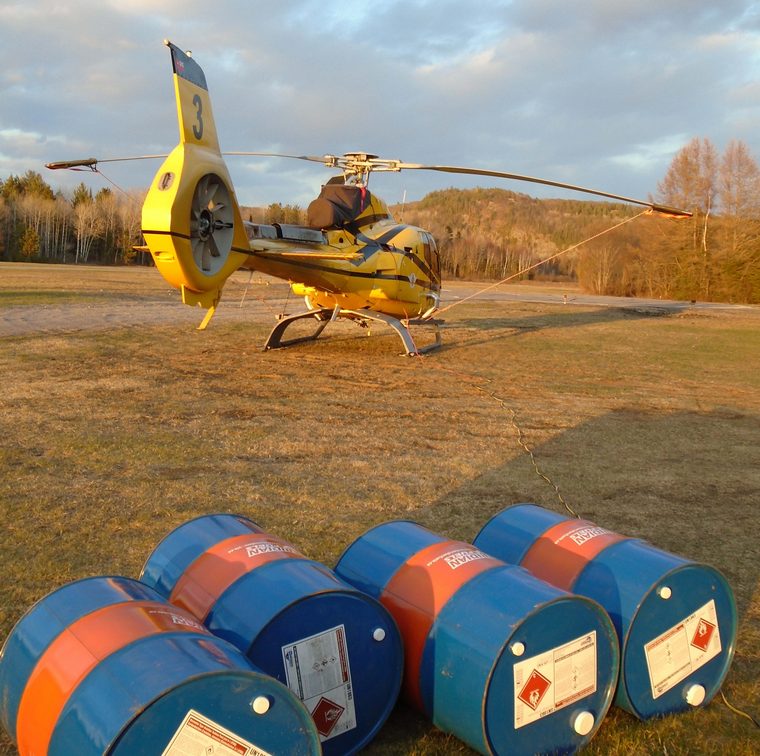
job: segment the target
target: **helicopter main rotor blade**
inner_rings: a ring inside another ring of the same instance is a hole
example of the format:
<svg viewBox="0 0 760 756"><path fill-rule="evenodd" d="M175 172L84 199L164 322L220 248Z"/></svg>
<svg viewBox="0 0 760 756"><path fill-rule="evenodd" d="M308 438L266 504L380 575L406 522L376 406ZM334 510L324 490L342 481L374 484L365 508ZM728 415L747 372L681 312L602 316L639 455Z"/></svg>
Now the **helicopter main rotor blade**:
<svg viewBox="0 0 760 756"><path fill-rule="evenodd" d="M394 167L399 170L426 170L469 175L479 175L533 183L576 191L648 207L659 213L676 217L691 217L693 213L648 201L637 199L576 185L523 175L485 169L450 166L417 164L400 162Z"/></svg>
<svg viewBox="0 0 760 756"><path fill-rule="evenodd" d="M72 169L83 167L94 169L100 163L122 162L155 159L165 159L169 154L158 154L100 159L94 157L76 160L64 161L57 161L46 163L45 167L51 170ZM276 157L303 160L328 165L334 165L336 159L333 155L317 156L294 155L268 152L252 152L233 151L221 153L226 156Z"/></svg>
<svg viewBox="0 0 760 756"><path fill-rule="evenodd" d="M336 160L335 156L330 155L318 156L296 155L279 153L267 152L235 151L223 152L222 155L227 156L273 157L286 158L319 163L329 165Z"/></svg>
<svg viewBox="0 0 760 756"><path fill-rule="evenodd" d="M335 167L355 173L377 171L423 170L466 175L477 175L532 183L584 193L646 207L660 214L680 218L693 217L691 212L652 202L562 182L513 173L468 167L407 163L397 160L379 159L372 155L361 153L350 153L340 156L326 154L321 156L298 155L270 152L233 151L221 153L227 156L274 157L319 163L330 168ZM156 155L103 159L90 158L72 161L59 161L46 164L48 169L74 169L85 167L95 170L98 163L163 158L167 155Z"/></svg>

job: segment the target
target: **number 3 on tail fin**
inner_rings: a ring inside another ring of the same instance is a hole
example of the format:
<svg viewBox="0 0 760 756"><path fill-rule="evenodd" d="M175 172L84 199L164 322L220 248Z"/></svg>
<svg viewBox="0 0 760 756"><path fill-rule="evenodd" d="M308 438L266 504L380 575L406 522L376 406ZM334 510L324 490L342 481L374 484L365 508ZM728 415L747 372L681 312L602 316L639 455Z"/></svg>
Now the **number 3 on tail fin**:
<svg viewBox="0 0 760 756"><path fill-rule="evenodd" d="M200 95L196 94L193 98L193 103L197 108L196 115L197 121L197 125L193 125L193 136L199 141L201 141L203 133L202 107L203 103Z"/></svg>

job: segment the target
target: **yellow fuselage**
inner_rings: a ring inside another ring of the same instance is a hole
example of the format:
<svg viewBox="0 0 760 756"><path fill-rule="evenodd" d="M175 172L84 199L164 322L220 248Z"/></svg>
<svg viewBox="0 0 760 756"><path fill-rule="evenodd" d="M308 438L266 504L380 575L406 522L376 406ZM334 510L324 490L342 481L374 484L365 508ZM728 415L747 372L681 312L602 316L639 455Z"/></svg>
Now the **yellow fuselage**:
<svg viewBox="0 0 760 756"><path fill-rule="evenodd" d="M402 319L419 316L437 304L440 287L440 274L437 251L432 236L422 229L395 223L381 199L372 196L372 204L365 216L374 218L370 223L363 222L364 213L357 221L358 229L327 230L323 234L324 241L295 248L296 242L283 238L295 246L292 252L253 251L241 267L266 273L289 281L295 294L306 298L312 306L358 310L371 309Z"/></svg>

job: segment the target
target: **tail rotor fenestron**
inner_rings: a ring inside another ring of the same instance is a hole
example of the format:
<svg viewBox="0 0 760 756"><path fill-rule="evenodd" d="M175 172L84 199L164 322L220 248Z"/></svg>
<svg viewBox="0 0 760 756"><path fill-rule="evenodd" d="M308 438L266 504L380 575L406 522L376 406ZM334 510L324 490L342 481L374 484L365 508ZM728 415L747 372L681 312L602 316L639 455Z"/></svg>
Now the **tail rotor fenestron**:
<svg viewBox="0 0 760 756"><path fill-rule="evenodd" d="M197 182L191 206L190 235L194 260L202 272L213 275L218 272L224 265L231 249L234 235L234 215L230 195L226 185L220 177L214 174L206 174Z"/></svg>

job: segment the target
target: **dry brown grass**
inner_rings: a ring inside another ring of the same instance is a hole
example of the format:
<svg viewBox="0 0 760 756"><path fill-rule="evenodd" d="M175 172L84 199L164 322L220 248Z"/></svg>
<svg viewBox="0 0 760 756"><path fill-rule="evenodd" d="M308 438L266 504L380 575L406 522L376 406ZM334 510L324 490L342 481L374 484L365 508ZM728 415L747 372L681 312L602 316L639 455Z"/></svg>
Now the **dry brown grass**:
<svg viewBox="0 0 760 756"><path fill-rule="evenodd" d="M338 325L320 342L266 354L259 351L270 325L269 306L249 309L249 323L221 314L203 334L183 322L165 321L133 328L35 333L1 339L0 490L4 533L0 574L0 639L33 602L68 580L95 574L137 575L152 547L172 528L194 515L218 511L243 513L315 558L332 565L343 548L372 524L408 517L449 536L470 540L488 517L511 503L525 500L561 509L555 491L537 475L517 438L518 426L542 469L583 517L723 570L736 592L741 616L736 658L724 688L731 701L760 715L760 554L756 535L760 476L760 314L756 311L653 316L616 310L483 302L463 305L447 314L444 349L424 359L400 358L397 337L381 330L368 339L353 325ZM760 748L757 729L716 700L704 710L643 724L614 709L587 751L596 754L755 754ZM155 271L42 268L18 279L0 265L0 287L23 301L24 292L95 291L104 298L92 317L117 302L148 303L170 297ZM470 753L466 747L433 729L415 713L400 705L368 753L399 754ZM0 740L0 752L13 752L7 740Z"/></svg>

